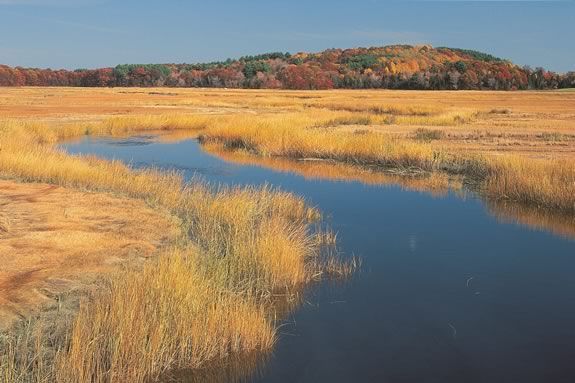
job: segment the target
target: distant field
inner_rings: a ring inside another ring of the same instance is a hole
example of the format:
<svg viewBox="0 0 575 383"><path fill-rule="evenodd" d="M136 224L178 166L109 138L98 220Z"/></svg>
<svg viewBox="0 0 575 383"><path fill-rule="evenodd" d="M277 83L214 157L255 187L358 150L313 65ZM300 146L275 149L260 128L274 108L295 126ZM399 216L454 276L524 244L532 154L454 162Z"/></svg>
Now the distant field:
<svg viewBox="0 0 575 383"><path fill-rule="evenodd" d="M575 152L575 95L571 95L573 90L550 92L484 92L470 91L448 92L394 91L302 91L128 88L105 89L97 88L5 88L0 90L0 118L34 121L59 126L73 124L96 123L114 117L128 115L231 115L235 114L264 115L283 113L312 113L316 111L347 111L360 118L355 125L350 121L334 122L329 129L350 131L364 129L406 137L429 138L447 148L494 154L501 153L515 153L532 157L547 157L572 156ZM421 128L438 131L427 135Z"/></svg>

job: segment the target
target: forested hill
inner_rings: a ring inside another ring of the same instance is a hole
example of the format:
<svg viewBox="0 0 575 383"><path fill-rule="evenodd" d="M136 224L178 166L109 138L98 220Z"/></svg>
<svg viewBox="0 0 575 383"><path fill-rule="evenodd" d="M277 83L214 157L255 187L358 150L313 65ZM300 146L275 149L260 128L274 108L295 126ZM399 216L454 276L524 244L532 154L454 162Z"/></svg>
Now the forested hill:
<svg viewBox="0 0 575 383"><path fill-rule="evenodd" d="M549 89L575 87L575 72L559 74L539 68L520 67L508 61L478 51L440 47L396 45L383 47L344 49L331 49L318 53L271 53L218 62L194 64L131 64L92 70L79 69L74 71L11 67L0 65L0 86L82 86L95 87L118 86L143 86L254 88L312 89L355 88L422 89L487 89L504 90L527 89Z"/></svg>

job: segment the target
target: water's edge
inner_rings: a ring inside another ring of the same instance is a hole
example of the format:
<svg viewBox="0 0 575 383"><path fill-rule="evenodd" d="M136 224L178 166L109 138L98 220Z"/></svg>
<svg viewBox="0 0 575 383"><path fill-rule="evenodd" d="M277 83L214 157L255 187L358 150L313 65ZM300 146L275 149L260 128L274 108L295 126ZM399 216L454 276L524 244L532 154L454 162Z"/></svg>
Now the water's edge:
<svg viewBox="0 0 575 383"><path fill-rule="evenodd" d="M575 278L575 241L569 240L573 221L554 220L511 205L489 203L450 192L432 194L413 188L349 180L327 176L328 169L316 168L325 177L263 165L234 163L204 152L195 139L163 144L151 138L134 137L126 140L89 139L61 145L71 154L95 154L104 158L116 158L137 167L155 166L161 169L178 169L187 179L199 175L209 182L236 185L271 184L303 196L326 213L329 225L339 233L343 253L361 256L364 264L362 275L345 286L321 285L311 290L305 301L282 328L278 344L270 360L254 362L255 375L246 374L247 360L217 366L218 373L209 372L202 378L217 381L243 380L273 382L333 382L366 381L400 382L423 381L430 382L575 381L575 369L571 362L575 349ZM181 380L196 381L193 375Z"/></svg>

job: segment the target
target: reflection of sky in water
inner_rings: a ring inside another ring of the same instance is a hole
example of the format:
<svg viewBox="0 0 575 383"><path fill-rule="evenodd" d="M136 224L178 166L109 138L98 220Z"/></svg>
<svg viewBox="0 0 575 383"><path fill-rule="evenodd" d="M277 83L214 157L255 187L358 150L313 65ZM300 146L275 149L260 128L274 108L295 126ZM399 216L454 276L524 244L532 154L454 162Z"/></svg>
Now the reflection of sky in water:
<svg viewBox="0 0 575 383"><path fill-rule="evenodd" d="M409 240L409 249L413 252L416 250L417 246L417 237L414 235L410 235Z"/></svg>
<svg viewBox="0 0 575 383"><path fill-rule="evenodd" d="M125 161L139 167L152 165L165 169L178 169L188 178L200 175L209 182L241 185L269 183L304 196L326 214L329 226L338 233L343 253L362 256L363 267L358 276L342 287L324 283L307 294L306 301L290 318L259 382L575 382L575 303L575 242L524 226L500 222L488 212L484 204L473 198L464 200L452 194L436 199L425 193L405 191L398 187L323 180L308 180L296 174L276 172L262 167L237 165L203 153L195 140L169 145L145 140L147 145L122 145L88 141L66 146L71 153L90 153Z"/></svg>

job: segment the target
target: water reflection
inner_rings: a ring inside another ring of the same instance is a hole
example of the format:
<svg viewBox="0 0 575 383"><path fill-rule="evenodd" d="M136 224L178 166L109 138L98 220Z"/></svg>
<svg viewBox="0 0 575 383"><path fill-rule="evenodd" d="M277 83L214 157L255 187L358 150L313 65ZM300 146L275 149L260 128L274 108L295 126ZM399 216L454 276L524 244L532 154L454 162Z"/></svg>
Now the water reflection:
<svg viewBox="0 0 575 383"><path fill-rule="evenodd" d="M457 193L460 198L466 198L467 194L463 186L461 178L436 173L420 175L405 175L390 173L373 168L337 163L329 161L298 161L279 158L257 157L247 153L227 151L216 145L208 145L203 148L208 152L230 162L242 165L259 166L268 168L280 172L294 173L302 176L306 179L359 182L370 185L395 185L400 187L404 190L424 192L436 197L445 196L449 192ZM524 225L536 230L543 230L567 238L575 239L575 216L552 210L506 201L491 200L487 199L486 204L490 213L503 223L510 223ZM416 244L415 236L410 242L410 248L415 248Z"/></svg>
<svg viewBox="0 0 575 383"><path fill-rule="evenodd" d="M253 381L260 378L264 375L265 366L270 358L270 353L253 353L238 355L231 355L224 360L219 360L209 363L201 369L189 370L182 370L171 372L162 377L160 382L165 383L171 382L186 383L241 383Z"/></svg>
<svg viewBox="0 0 575 383"><path fill-rule="evenodd" d="M495 201L487 201L487 205L489 212L502 222L522 225L537 230L543 230L565 238L575 239L575 216L538 207L529 206L503 201Z"/></svg>
<svg viewBox="0 0 575 383"><path fill-rule="evenodd" d="M231 152L223 149L219 146L209 144L201 147L207 152L227 161L242 165L258 166L268 168L278 172L293 173L300 175L309 180L323 180L347 182L360 182L367 185L396 185L405 190L427 192L434 196L444 196L450 191L462 191L462 184L460 178L438 173L424 173L400 174L392 170L382 171L378 168L337 163L332 161L324 160L292 160L275 157L257 157L244 152L238 151Z"/></svg>

